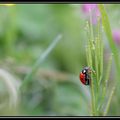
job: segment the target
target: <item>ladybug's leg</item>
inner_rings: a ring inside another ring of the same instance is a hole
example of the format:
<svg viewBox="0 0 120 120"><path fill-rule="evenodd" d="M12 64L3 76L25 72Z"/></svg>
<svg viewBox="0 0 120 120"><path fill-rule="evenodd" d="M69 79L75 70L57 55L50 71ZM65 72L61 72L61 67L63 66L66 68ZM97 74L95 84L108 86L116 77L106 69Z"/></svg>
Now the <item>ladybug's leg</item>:
<svg viewBox="0 0 120 120"><path fill-rule="evenodd" d="M89 80L87 80L86 83L86 85L89 85Z"/></svg>
<svg viewBox="0 0 120 120"><path fill-rule="evenodd" d="M91 78L90 73L88 76L89 80L89 84L91 84Z"/></svg>
<svg viewBox="0 0 120 120"><path fill-rule="evenodd" d="M85 81L86 79L86 85L89 85L90 83L91 78L89 74L86 74Z"/></svg>

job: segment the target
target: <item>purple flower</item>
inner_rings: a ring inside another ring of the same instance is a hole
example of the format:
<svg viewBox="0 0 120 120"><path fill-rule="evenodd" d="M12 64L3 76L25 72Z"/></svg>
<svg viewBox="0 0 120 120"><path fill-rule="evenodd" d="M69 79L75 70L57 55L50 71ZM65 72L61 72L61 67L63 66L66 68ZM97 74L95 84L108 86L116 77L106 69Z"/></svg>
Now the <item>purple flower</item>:
<svg viewBox="0 0 120 120"><path fill-rule="evenodd" d="M116 29L112 31L113 39L114 40L116 44L120 45L120 30L118 29Z"/></svg>
<svg viewBox="0 0 120 120"><path fill-rule="evenodd" d="M98 8L97 4L83 4L82 6L82 10L85 15L88 16L90 11L92 12L92 23L95 24L97 23L97 16L100 16L100 12Z"/></svg>

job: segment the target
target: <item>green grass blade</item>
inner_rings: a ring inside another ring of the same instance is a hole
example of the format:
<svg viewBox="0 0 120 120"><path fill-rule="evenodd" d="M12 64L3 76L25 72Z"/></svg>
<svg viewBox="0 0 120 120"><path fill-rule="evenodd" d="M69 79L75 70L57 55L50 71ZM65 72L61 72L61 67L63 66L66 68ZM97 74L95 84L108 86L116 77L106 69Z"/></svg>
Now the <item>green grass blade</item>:
<svg viewBox="0 0 120 120"><path fill-rule="evenodd" d="M113 58L112 54L109 59L108 64L106 70L105 74L106 72L105 78L103 82L102 94L99 106L99 109L102 107L105 97L107 94L106 95L107 91L107 86L110 74L111 67L112 63L112 56Z"/></svg>
<svg viewBox="0 0 120 120"><path fill-rule="evenodd" d="M7 21L6 25L4 38L5 40L4 39L5 45L5 50L6 54L12 55L14 53L15 47L15 41L17 36L16 33L17 29L16 20L16 7L14 6L12 7L8 7L8 15L9 21Z"/></svg>
<svg viewBox="0 0 120 120"><path fill-rule="evenodd" d="M111 91L110 95L108 99L107 106L106 104L105 110L103 115L105 116L107 113L109 109L110 105L110 103L112 99L116 86L114 86Z"/></svg>
<svg viewBox="0 0 120 120"><path fill-rule="evenodd" d="M46 58L56 45L62 37L62 35L61 34L57 36L50 45L38 58L34 64L31 70L26 76L20 88L21 89L24 87L22 86L26 86L26 83L27 85L30 80L31 82L31 79L34 74L39 67L40 65Z"/></svg>
<svg viewBox="0 0 120 120"><path fill-rule="evenodd" d="M112 33L110 25L108 16L104 7L104 5L100 4L98 6L101 13L103 28L104 26L104 30L108 39L108 40L111 50L112 51L116 66L118 72L119 71L120 71L119 57L119 53L117 48L114 42L112 37Z"/></svg>
<svg viewBox="0 0 120 120"><path fill-rule="evenodd" d="M106 90L106 88L110 74L110 72L112 64L112 54L109 59L108 64L106 71L105 82L104 80L105 84L104 82L105 86L104 84L105 88Z"/></svg>

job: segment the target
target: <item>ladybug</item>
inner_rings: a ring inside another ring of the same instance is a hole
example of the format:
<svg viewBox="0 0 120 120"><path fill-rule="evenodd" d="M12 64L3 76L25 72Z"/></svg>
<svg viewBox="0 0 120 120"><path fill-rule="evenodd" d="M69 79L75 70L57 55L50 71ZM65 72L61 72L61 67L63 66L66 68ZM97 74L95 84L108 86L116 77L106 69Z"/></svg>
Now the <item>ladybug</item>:
<svg viewBox="0 0 120 120"><path fill-rule="evenodd" d="M79 77L81 82L85 85L90 85L91 80L91 76L90 75L92 71L90 67L84 67L81 72Z"/></svg>

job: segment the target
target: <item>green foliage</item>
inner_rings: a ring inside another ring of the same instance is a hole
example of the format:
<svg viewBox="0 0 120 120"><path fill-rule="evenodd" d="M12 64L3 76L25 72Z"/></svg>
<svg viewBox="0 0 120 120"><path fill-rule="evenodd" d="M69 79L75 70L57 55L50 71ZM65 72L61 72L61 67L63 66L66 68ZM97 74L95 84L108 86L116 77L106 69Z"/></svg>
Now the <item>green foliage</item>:
<svg viewBox="0 0 120 120"><path fill-rule="evenodd" d="M102 115L106 115L108 111L112 97L113 94L115 89L115 85L112 90L109 94L110 94L110 98L109 96L107 102L107 106L104 105L104 103L106 100L107 93L108 87L108 82L110 74L110 70L112 63L112 54L108 60L108 63L106 71L104 71L103 67L104 63L103 56L104 49L103 42L102 29L99 16L98 17L98 22L97 26L94 26L97 28L95 33L94 29L93 31L92 18L92 14L90 11L90 23L87 22L87 26L86 26L88 38L86 50L86 55L88 66L93 70L95 70L95 75L93 72L91 79L91 87L90 85L91 91L91 109L92 115L97 116ZM105 110L105 111L103 110L104 108ZM101 89L102 87L102 91ZM103 74L104 73L106 74Z"/></svg>
<svg viewBox="0 0 120 120"><path fill-rule="evenodd" d="M102 21L104 29L108 39L111 50L113 54L116 66L118 72L119 71L120 71L119 57L119 52L114 42L113 43L112 32L110 26L109 20L107 14L103 5L99 5L99 8L101 12L102 17Z"/></svg>

